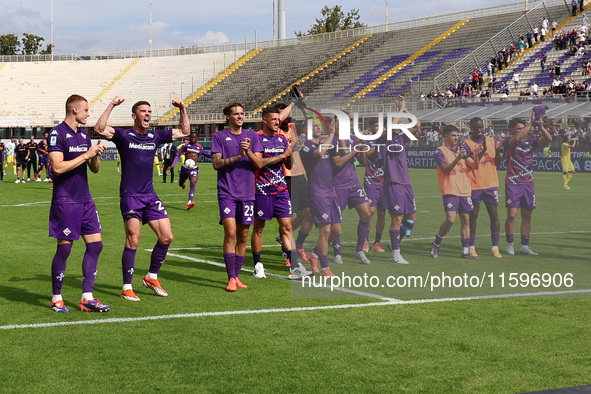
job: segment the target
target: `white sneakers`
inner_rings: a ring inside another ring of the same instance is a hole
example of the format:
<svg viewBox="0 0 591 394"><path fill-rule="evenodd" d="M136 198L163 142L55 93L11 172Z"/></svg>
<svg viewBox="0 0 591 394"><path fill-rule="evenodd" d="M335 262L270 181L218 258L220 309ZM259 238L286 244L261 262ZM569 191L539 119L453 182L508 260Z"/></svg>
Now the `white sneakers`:
<svg viewBox="0 0 591 394"><path fill-rule="evenodd" d="M506 250L506 254L510 255L514 255L515 254L514 247L513 243L507 243Z"/></svg>
<svg viewBox="0 0 591 394"><path fill-rule="evenodd" d="M260 263L255 264L254 271L253 275L254 275L255 278L266 278L265 269L262 263L258 262Z"/></svg>
<svg viewBox="0 0 591 394"><path fill-rule="evenodd" d="M310 276L314 274L312 271L308 271L300 262L298 262L298 266L290 269L289 278L291 280L300 280L305 277Z"/></svg>
<svg viewBox="0 0 591 394"><path fill-rule="evenodd" d="M358 251L360 252L355 252L354 257L362 262L360 263L363 264L367 265L371 263L369 259L368 259L363 251Z"/></svg>
<svg viewBox="0 0 591 394"><path fill-rule="evenodd" d="M392 260L394 263L406 265L410 263L404 259L401 255L399 250L396 250L392 252Z"/></svg>

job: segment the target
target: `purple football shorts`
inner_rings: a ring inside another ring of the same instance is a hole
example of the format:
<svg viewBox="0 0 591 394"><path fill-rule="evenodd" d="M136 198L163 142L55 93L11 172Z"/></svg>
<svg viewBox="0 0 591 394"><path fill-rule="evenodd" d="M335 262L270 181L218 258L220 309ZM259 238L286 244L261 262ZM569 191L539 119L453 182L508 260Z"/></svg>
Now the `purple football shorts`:
<svg viewBox="0 0 591 394"><path fill-rule="evenodd" d="M348 189L337 189L336 192L338 203L341 211L345 209L348 204L349 209L352 209L364 203L370 203L369 199L366 194L364 189L360 187Z"/></svg>
<svg viewBox="0 0 591 394"><path fill-rule="evenodd" d="M499 204L498 190L497 186L496 187L478 190L472 190L472 201L473 205L479 205L482 201L486 204L495 205Z"/></svg>
<svg viewBox="0 0 591 394"><path fill-rule="evenodd" d="M253 221L254 213L254 201L241 201L226 197L218 197L220 216L220 225L225 218L235 218L237 222L243 225L251 225L255 222Z"/></svg>
<svg viewBox="0 0 591 394"><path fill-rule="evenodd" d="M291 205L291 201L288 193L286 191L273 195L266 195L256 194L255 197L254 208L255 218L262 220L270 220L273 218L291 218L292 214Z"/></svg>
<svg viewBox="0 0 591 394"><path fill-rule="evenodd" d="M444 209L447 213L447 211L454 211L460 213L464 213L473 211L473 205L471 197L466 197L450 195L444 195L443 198Z"/></svg>
<svg viewBox="0 0 591 394"><path fill-rule="evenodd" d="M408 214L416 212L416 203L413 189L411 185L397 184L395 183L384 186L384 192L387 203L388 210L391 215L396 214Z"/></svg>
<svg viewBox="0 0 591 394"><path fill-rule="evenodd" d="M364 187L367 196L369 200L370 207L377 207L377 209L382 210L387 209L387 204L386 195L384 191L384 184L378 185L373 185L365 184Z"/></svg>
<svg viewBox="0 0 591 394"><path fill-rule="evenodd" d="M124 221L125 221L131 218L136 218L144 224L148 223L150 221L158 220L168 218L168 215L163 203L156 194L148 194L150 195L138 196L130 196L122 197L120 201L120 208Z"/></svg>
<svg viewBox="0 0 591 394"><path fill-rule="evenodd" d="M338 204L336 197L314 197L309 200L310 209L314 223L316 224L329 223L341 223L342 221L341 210Z"/></svg>
<svg viewBox="0 0 591 394"><path fill-rule="evenodd" d="M535 187L533 182L522 184L516 185L510 183L506 184L505 191L506 208L524 208L532 210L536 208L535 199Z"/></svg>
<svg viewBox="0 0 591 394"><path fill-rule="evenodd" d="M101 233L101 228L99 216L94 201L87 203L52 204L50 208L49 221L49 236L58 239L69 240L73 241L79 239L81 235L88 235Z"/></svg>

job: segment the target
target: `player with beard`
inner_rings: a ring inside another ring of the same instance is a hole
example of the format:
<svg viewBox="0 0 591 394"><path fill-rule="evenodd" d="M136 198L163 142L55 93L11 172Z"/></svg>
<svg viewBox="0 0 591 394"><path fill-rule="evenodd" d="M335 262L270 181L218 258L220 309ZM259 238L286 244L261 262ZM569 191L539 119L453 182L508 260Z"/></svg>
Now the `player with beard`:
<svg viewBox="0 0 591 394"><path fill-rule="evenodd" d="M226 129L215 132L212 138L212 155L213 167L217 171L218 199L220 214L220 223L224 228L223 255L228 277L227 292L233 292L240 288L248 287L240 281L239 275L244 262L250 224L253 224L255 193L255 170L262 169L262 147L256 131L243 129L244 117L244 107L236 102L232 102L222 109L229 125Z"/></svg>
<svg viewBox="0 0 591 394"><path fill-rule="evenodd" d="M169 295L162 287L158 279L158 273L165 260L169 246L173 240L173 236L169 217L163 203L154 191L152 166L156 150L160 144L179 140L189 135L190 125L185 104L179 97L173 99L172 105L180 109L180 117L177 129L149 131L152 112L150 104L146 101L139 101L132 106L133 129L114 128L107 125L108 118L114 108L126 100L118 95L109 104L95 126L95 133L114 142L121 157L120 206L124 222L126 237L124 250L122 256L123 287L121 295L125 300L140 301L139 297L133 291L132 282L135 266L135 257L139 242L142 224L148 224L157 236L157 241L152 251L150 267L142 282L147 287L154 291L156 295L165 297Z"/></svg>
<svg viewBox="0 0 591 394"><path fill-rule="evenodd" d="M530 123L526 126L525 121L517 118L511 119L509 123L509 129L512 136L505 138L504 145L508 160L505 184L505 196L507 211L507 217L505 223L506 240L507 244L506 253L513 256L515 252L513 244L514 240L515 220L519 209L521 209L521 248L520 253L528 255L539 255L529 247L531 228L531 221L533 210L536 206L533 170L533 149L546 146L553 138L543 124L542 118L537 121L542 132L542 138L526 138L534 123L536 113L533 109Z"/></svg>
<svg viewBox="0 0 591 394"><path fill-rule="evenodd" d="M476 232L478 215L481 202L484 202L490 219L490 226L492 245L491 253L493 257L502 258L498 248L500 237L500 223L497 210L499 198L498 197L498 191L499 181L496 167L500 164L501 155L498 153L504 143L501 139L497 142L491 137L484 136L484 126L481 118L475 117L470 120L471 136L467 139L464 142L472 152L475 152L477 147L481 147L480 153L474 157L468 157L466 161L471 170L467 173L470 180L472 193L471 196L474 210L470 212L470 234L469 253L474 257L478 257L475 247Z"/></svg>

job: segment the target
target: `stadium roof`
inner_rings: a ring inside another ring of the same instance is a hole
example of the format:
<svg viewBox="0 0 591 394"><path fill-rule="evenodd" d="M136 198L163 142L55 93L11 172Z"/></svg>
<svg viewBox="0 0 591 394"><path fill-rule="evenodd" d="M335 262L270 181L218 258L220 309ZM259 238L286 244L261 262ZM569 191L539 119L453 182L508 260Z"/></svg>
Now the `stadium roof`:
<svg viewBox="0 0 591 394"><path fill-rule="evenodd" d="M545 115L550 118L572 118L591 117L591 102L566 102L562 99L545 99L543 100L505 101L474 103L463 103L457 106L438 109L431 109L415 111L415 115L423 122L453 122L469 120L474 117L491 120L507 120L516 117L529 117L533 106L540 105L546 105L548 108Z"/></svg>

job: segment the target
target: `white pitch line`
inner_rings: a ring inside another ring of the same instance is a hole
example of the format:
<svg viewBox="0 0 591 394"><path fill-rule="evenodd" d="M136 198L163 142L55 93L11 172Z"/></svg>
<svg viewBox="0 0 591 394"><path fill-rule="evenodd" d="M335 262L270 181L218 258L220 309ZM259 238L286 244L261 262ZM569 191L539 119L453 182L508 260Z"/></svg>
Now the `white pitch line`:
<svg viewBox="0 0 591 394"><path fill-rule="evenodd" d="M337 287L333 287L333 290L336 290L352 294L385 301L391 301L395 299L374 294L350 289L346 288ZM189 256L182 255L173 253L168 253L167 256L171 256L195 262L203 263L219 267L225 268L225 264L217 262L196 258ZM287 276L274 274L270 273L266 273L266 276L268 276L291 281ZM253 273L254 270L247 268L242 268L242 271ZM329 286L322 286L326 288L329 288ZM147 249L146 251L151 251L151 249Z"/></svg>
<svg viewBox="0 0 591 394"><path fill-rule="evenodd" d="M130 318L111 318L96 320L89 320L65 322L42 323L11 325L0 326L0 330L28 329L29 328L47 328L65 326L92 325L98 324L152 321L170 319L195 318L222 316L281 313L312 311L346 309L397 305L408 305L441 302L449 302L466 301L488 299L496 299L558 295L591 293L591 289L580 290L549 292L495 295L433 299L411 300L394 300L383 302L376 302L356 304L345 304L322 306L279 308L251 310L220 311L149 316Z"/></svg>

